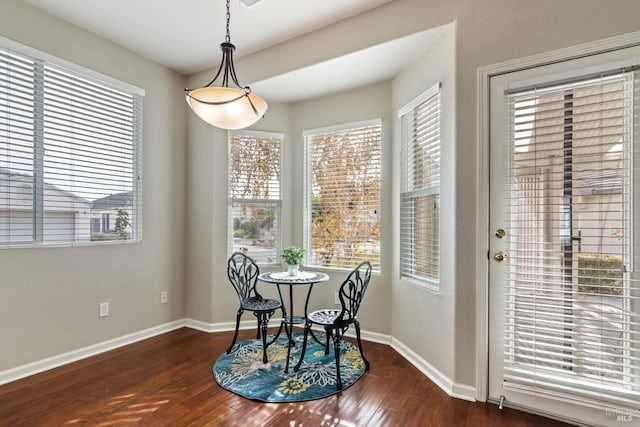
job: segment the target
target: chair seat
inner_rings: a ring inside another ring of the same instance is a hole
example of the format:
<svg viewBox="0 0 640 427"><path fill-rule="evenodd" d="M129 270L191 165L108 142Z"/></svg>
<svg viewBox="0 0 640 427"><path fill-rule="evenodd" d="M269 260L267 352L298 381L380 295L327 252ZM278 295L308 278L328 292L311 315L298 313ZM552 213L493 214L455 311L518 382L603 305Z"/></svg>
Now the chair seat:
<svg viewBox="0 0 640 427"><path fill-rule="evenodd" d="M242 308L246 310L255 311L268 311L276 309L281 307L281 302L273 299L260 299L254 297L250 298L242 300Z"/></svg>
<svg viewBox="0 0 640 427"><path fill-rule="evenodd" d="M323 325L333 325L335 321L340 315L342 312L341 310L333 309L324 309L322 310L318 310L308 314L307 318L312 322L316 324ZM348 312L345 311L343 320L346 321L350 320L350 316Z"/></svg>

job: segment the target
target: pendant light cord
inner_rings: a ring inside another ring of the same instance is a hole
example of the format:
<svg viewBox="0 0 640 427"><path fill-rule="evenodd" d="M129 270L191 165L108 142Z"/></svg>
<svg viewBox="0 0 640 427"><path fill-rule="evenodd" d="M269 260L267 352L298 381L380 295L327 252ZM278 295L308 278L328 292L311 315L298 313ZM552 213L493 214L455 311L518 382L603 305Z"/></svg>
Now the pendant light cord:
<svg viewBox="0 0 640 427"><path fill-rule="evenodd" d="M226 35L225 39L226 43L230 43L230 0L226 0Z"/></svg>

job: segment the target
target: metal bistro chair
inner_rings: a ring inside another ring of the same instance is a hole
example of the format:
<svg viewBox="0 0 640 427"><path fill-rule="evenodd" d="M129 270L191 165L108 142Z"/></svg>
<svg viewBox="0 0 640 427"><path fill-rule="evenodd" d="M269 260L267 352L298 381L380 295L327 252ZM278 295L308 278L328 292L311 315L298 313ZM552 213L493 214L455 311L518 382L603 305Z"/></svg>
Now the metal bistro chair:
<svg viewBox="0 0 640 427"><path fill-rule="evenodd" d="M361 304L369 282L372 268L370 262L366 261L356 267L342 284L339 290L339 298L342 309L322 309L308 314L305 324L303 346L300 358L294 369L294 373L298 371L303 361L306 350L307 340L311 327L315 324L323 327L326 333L325 354L329 354L329 339L333 340L335 355L337 388L342 390L342 383L340 375L340 347L343 335L352 323L355 326L357 341L361 356L365 364L366 370L369 370L369 363L365 357L361 341L360 324L356 316Z"/></svg>
<svg viewBox="0 0 640 427"><path fill-rule="evenodd" d="M282 307L281 301L263 298L258 292L256 288L259 273L259 268L252 258L240 252L234 252L228 260L227 274L230 281L237 293L240 302L240 306L237 312L235 331L233 340L226 353L230 353L236 341L238 333L240 320L245 310L253 312L257 319L257 335L256 340L262 337L263 349L263 363L267 363L267 349L268 345L266 339L269 320L277 309Z"/></svg>

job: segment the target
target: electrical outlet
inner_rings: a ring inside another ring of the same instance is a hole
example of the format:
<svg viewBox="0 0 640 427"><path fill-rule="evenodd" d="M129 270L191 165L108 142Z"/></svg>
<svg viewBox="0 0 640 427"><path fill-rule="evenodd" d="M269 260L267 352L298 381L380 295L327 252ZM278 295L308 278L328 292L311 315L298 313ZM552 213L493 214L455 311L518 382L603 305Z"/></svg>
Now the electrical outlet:
<svg viewBox="0 0 640 427"><path fill-rule="evenodd" d="M99 303L99 317L105 317L109 316L109 302Z"/></svg>
<svg viewBox="0 0 640 427"><path fill-rule="evenodd" d="M339 305L340 305L339 294L338 290L337 292L336 290L334 293L334 304Z"/></svg>
<svg viewBox="0 0 640 427"><path fill-rule="evenodd" d="M160 300L161 304L165 304L168 303L168 292L166 291L162 291L161 294Z"/></svg>

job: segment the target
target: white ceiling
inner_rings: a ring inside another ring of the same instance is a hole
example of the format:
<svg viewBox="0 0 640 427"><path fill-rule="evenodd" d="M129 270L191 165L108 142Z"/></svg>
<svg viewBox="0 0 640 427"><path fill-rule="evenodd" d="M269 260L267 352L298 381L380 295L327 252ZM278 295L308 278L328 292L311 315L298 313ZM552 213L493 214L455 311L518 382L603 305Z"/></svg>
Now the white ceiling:
<svg viewBox="0 0 640 427"><path fill-rule="evenodd" d="M154 61L188 75L200 71L217 67L221 58L219 45L225 39L225 0L22 0L44 11L114 42ZM269 101L292 102L392 78L409 63L416 59L442 32L444 28L437 28L382 44L345 56L260 82L251 82L252 89ZM250 6L245 6L238 0L231 0L231 41L237 47L233 57L239 58L363 12L393 0L261 0ZM242 69L237 69L239 80L244 84L250 83L242 81Z"/></svg>

